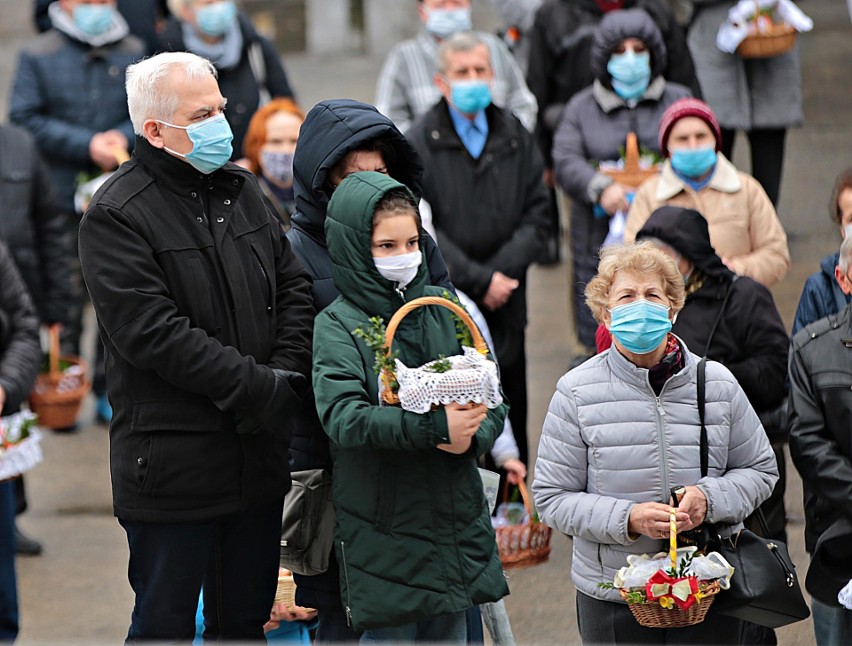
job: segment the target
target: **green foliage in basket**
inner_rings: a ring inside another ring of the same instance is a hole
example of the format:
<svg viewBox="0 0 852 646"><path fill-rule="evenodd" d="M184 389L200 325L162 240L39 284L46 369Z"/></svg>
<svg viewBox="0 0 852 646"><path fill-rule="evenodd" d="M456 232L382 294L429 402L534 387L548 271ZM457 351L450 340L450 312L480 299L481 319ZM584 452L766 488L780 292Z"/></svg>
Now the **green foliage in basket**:
<svg viewBox="0 0 852 646"><path fill-rule="evenodd" d="M456 330L456 336L461 346L469 347L473 347L474 345L471 332L463 320L453 312L452 315ZM459 299L453 294L446 290L442 291L442 297L458 305L463 307Z"/></svg>
<svg viewBox="0 0 852 646"><path fill-rule="evenodd" d="M42 373L50 373L50 361L48 352L43 354L43 360L39 372ZM63 373L75 364L64 359L60 358L58 362L59 371Z"/></svg>
<svg viewBox="0 0 852 646"><path fill-rule="evenodd" d="M374 352L375 358L373 369L376 374L380 374L384 368L392 372L395 370L395 360L398 355L398 350L387 354L384 347L386 335L386 327L383 318L376 316L370 318L371 326L366 330L362 329L360 326L353 331L353 334L364 341L367 346ZM398 384L393 384L395 389Z"/></svg>
<svg viewBox="0 0 852 646"><path fill-rule="evenodd" d="M448 372L452 369L452 365L449 359L444 355L440 353L439 359L434 361L429 367L428 370L435 373L444 373Z"/></svg>

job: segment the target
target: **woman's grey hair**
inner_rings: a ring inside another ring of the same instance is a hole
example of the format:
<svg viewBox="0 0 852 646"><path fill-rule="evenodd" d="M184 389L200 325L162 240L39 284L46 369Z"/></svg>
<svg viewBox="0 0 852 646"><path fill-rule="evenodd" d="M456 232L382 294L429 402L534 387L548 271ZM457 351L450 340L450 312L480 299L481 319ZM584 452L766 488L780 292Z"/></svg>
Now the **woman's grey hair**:
<svg viewBox="0 0 852 646"><path fill-rule="evenodd" d="M617 274L622 271L647 276L658 276L662 281L666 296L669 301L672 314L677 314L683 307L685 300L685 290L682 276L674 260L652 242L644 240L630 245L606 247L602 252L597 274L587 285L585 289L586 302L598 323L604 323L604 313L609 305L609 294Z"/></svg>
<svg viewBox="0 0 852 646"><path fill-rule="evenodd" d="M472 32L458 32L443 40L437 48L436 57L436 63L438 74L445 75L449 66L448 58L450 53L463 52L469 52L481 45L485 46L489 53L489 65L490 63L490 50L486 42L479 36Z"/></svg>
<svg viewBox="0 0 852 646"><path fill-rule="evenodd" d="M171 52L156 55L129 66L126 72L126 91L130 117L135 133L141 136L143 123L150 118L170 122L178 104L178 98L176 92L170 91L166 81L175 67L182 68L188 80L198 80L210 75L217 78L217 71L209 60L187 52Z"/></svg>
<svg viewBox="0 0 852 646"><path fill-rule="evenodd" d="M852 235L847 235L844 239L840 247L838 264L842 272L847 276L849 270L852 265Z"/></svg>

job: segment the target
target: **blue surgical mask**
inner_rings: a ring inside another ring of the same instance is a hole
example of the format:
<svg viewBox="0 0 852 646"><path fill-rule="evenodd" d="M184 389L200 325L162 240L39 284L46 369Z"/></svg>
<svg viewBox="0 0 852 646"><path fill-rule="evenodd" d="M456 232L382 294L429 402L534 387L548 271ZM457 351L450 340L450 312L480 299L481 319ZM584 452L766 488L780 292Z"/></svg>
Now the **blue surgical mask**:
<svg viewBox="0 0 852 646"><path fill-rule="evenodd" d="M288 152L283 152L263 151L261 154L261 162L263 174L266 178L270 179L282 185L288 185L292 183L294 178L293 171L293 167L294 153Z"/></svg>
<svg viewBox="0 0 852 646"><path fill-rule="evenodd" d="M621 54L612 54L607 65L607 70L610 75L613 89L620 97L626 100L636 100L644 93L648 86L651 78L650 57L649 52L636 53L629 50Z"/></svg>
<svg viewBox="0 0 852 646"><path fill-rule="evenodd" d="M229 0L225 0L217 3L204 6L198 9L195 14L196 24L199 30L208 35L213 36L223 36L228 32L236 20L237 14L237 8L233 1Z"/></svg>
<svg viewBox="0 0 852 646"><path fill-rule="evenodd" d="M651 303L643 298L625 305L615 307L610 310L611 317L610 332L617 341L627 350L635 354L648 354L658 348L665 339L672 326L668 313L670 308L659 304Z"/></svg>
<svg viewBox="0 0 852 646"><path fill-rule="evenodd" d="M455 81L451 82L451 102L454 107L461 112L467 114L475 114L489 106L492 101L491 89L489 81L472 80L467 81Z"/></svg>
<svg viewBox="0 0 852 646"><path fill-rule="evenodd" d="M163 125L174 128L185 130L190 140L193 144L193 148L189 153L184 154L165 148L165 150L177 156L183 157L195 168L203 174L209 174L220 168L229 161L233 151L232 144L233 136L230 126L222 113L189 126L177 126L164 121L158 121Z"/></svg>
<svg viewBox="0 0 852 646"><path fill-rule="evenodd" d="M426 29L432 34L437 37L443 39L455 33L459 32L470 31L472 27L471 12L470 8L462 8L460 9L426 9L427 15Z"/></svg>
<svg viewBox="0 0 852 646"><path fill-rule="evenodd" d="M115 10L113 6L100 4L95 5L91 4L80 4L73 8L73 18L75 26L88 36L97 36L106 32L112 24L115 14Z"/></svg>
<svg viewBox="0 0 852 646"><path fill-rule="evenodd" d="M702 147L704 148L687 149L678 149L671 152L671 164L673 169L678 173L690 178L699 178L703 176L714 167L717 159L717 155L714 147Z"/></svg>

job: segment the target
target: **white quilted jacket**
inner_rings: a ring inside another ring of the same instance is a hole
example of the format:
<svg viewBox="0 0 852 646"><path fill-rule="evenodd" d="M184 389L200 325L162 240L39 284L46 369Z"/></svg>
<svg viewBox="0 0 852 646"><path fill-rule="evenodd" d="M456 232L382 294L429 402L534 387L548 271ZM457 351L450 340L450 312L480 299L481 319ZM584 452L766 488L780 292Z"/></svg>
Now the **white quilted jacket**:
<svg viewBox="0 0 852 646"><path fill-rule="evenodd" d="M708 504L706 521L735 527L769 496L778 478L775 458L759 420L733 375L718 362L707 361L705 418L709 448L708 476L700 478L699 431L696 372L699 358L686 350L686 366L665 384L658 399L647 381L648 370L633 365L613 347L564 375L558 383L543 426L532 488L537 508L543 522L573 538L572 580L578 590L597 598L621 602L617 591L598 589L598 582L612 582L615 572L626 564L626 556L668 550L666 542L642 536L633 541L628 535L628 517L634 503L655 501L668 505L672 486L697 484L706 496Z"/></svg>

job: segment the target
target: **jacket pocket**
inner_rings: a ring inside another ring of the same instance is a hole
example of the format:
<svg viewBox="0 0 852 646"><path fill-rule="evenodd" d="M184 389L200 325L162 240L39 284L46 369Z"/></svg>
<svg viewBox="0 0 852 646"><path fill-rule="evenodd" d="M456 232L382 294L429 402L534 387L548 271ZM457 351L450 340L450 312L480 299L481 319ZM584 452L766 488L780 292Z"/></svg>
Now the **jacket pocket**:
<svg viewBox="0 0 852 646"><path fill-rule="evenodd" d="M395 510L396 484L396 478L393 472L385 466L381 470L378 485L376 509L376 518L375 522L377 530L386 534L391 532Z"/></svg>
<svg viewBox="0 0 852 646"><path fill-rule="evenodd" d="M153 400L134 403L130 429L135 432L182 431L193 431L204 432L219 431L222 425L223 415L210 401L196 402L181 400Z"/></svg>

